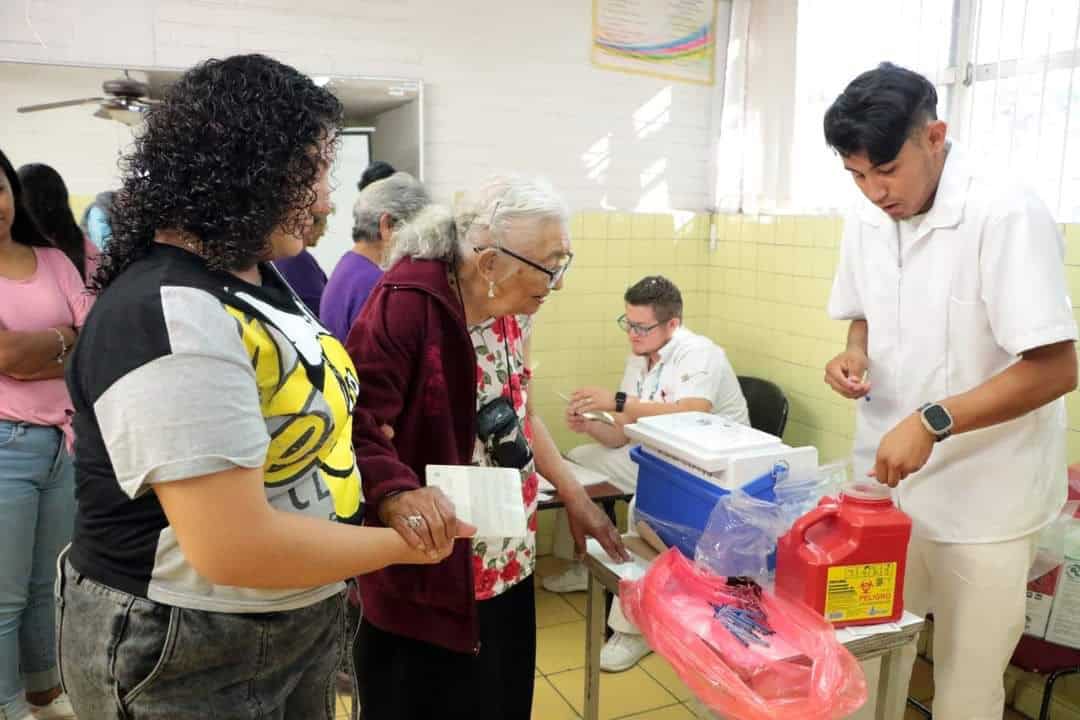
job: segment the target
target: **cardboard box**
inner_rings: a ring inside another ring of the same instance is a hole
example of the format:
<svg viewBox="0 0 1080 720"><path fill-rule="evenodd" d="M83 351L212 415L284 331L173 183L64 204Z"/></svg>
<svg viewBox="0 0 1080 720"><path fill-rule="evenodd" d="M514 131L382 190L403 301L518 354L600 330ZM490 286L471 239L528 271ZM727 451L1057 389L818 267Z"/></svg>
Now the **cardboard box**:
<svg viewBox="0 0 1080 720"><path fill-rule="evenodd" d="M1045 637L1049 642L1080 650L1080 558L1066 558L1066 562L1061 568Z"/></svg>
<svg viewBox="0 0 1080 720"><path fill-rule="evenodd" d="M1061 565L1042 576L1030 582L1027 587L1027 594L1024 633L1030 636L1040 638L1045 637L1051 613L1061 567Z"/></svg>

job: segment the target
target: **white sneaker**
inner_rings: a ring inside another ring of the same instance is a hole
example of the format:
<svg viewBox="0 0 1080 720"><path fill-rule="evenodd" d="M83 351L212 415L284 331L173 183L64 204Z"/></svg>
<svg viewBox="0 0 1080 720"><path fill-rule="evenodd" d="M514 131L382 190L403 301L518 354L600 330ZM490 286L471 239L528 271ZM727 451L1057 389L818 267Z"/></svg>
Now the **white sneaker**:
<svg viewBox="0 0 1080 720"><path fill-rule="evenodd" d="M554 593L567 593L585 591L588 586L588 572L582 563L575 563L560 575L545 577L542 582L543 587L547 590Z"/></svg>
<svg viewBox="0 0 1080 720"><path fill-rule="evenodd" d="M642 635L615 632L602 648L600 656L600 664L601 670L612 673L625 671L633 667L643 658L652 652Z"/></svg>
<svg viewBox="0 0 1080 720"><path fill-rule="evenodd" d="M69 699L66 693L62 693L46 705L40 706L31 704L31 711L33 720L76 720L76 716Z"/></svg>

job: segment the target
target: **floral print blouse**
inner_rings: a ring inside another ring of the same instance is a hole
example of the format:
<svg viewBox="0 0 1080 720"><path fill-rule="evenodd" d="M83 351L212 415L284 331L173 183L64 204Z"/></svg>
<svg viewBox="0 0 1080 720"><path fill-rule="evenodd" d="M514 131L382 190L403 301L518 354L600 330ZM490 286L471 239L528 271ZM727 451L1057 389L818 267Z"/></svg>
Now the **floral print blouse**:
<svg viewBox="0 0 1080 720"><path fill-rule="evenodd" d="M526 410L528 386L531 374L525 363L525 343L531 328L529 316L505 316L468 328L477 354L477 410L501 395L510 400L524 429L525 436L531 445L533 437ZM523 501L529 528L525 537L511 538L474 538L473 543L473 563L476 600L489 599L509 589L532 574L535 568L538 497L538 478L533 461L521 471ZM484 466L494 465L479 437L474 448L473 463Z"/></svg>

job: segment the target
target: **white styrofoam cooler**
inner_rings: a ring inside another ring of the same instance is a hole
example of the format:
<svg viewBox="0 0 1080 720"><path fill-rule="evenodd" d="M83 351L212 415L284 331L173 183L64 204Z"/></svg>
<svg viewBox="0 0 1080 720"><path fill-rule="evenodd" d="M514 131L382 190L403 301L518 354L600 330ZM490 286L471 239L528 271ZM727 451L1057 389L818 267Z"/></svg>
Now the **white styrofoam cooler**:
<svg viewBox="0 0 1080 720"><path fill-rule="evenodd" d="M771 471L777 462L786 462L793 476L816 472L818 465L818 453L815 447L793 448L783 444L779 437L706 413L688 412L643 418L623 429L629 438L641 444L643 451L726 490L739 488Z"/></svg>

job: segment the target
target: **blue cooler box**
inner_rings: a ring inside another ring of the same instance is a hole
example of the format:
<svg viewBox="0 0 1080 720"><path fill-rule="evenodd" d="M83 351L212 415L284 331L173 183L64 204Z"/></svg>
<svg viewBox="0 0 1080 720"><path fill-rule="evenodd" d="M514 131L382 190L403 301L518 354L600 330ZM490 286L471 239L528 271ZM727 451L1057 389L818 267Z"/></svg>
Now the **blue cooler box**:
<svg viewBox="0 0 1080 720"><path fill-rule="evenodd" d="M639 467L636 495L636 509L662 522L689 528L691 532L680 532L660 526L652 527L668 547L676 547L689 558L693 560L697 543L718 500L731 492L649 454L638 445L630 450L630 457ZM775 477L770 472L746 484L741 489L754 498L770 502L777 501L774 493ZM769 559L770 568L774 563L775 552Z"/></svg>

